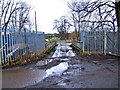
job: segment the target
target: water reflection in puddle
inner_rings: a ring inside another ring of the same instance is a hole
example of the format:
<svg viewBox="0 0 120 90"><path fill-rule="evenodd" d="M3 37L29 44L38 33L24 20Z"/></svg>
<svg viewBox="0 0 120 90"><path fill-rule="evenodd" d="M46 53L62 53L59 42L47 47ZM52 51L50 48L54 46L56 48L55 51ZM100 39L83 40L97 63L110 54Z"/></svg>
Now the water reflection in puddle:
<svg viewBox="0 0 120 90"><path fill-rule="evenodd" d="M67 62L63 62L51 68L46 70L47 71L43 70L37 70L39 69L32 70L32 66L31 69L26 69L14 70L2 71L2 84L3 88L21 88L29 85L33 85L37 83L43 79L44 78L48 77L50 75L61 75L64 71L68 69L68 64ZM46 60L39 61L34 65L36 66L40 66L48 64L49 62L53 62L52 61L57 59L60 60L68 61L70 59L68 58L60 58L65 56L69 57L71 57L75 56L75 53L73 53L72 48L68 45L71 45L71 43L59 43L57 47L56 46L56 51L54 53L52 57L54 59L48 59L50 60L44 59ZM63 85L65 84L61 84L59 85Z"/></svg>
<svg viewBox="0 0 120 90"><path fill-rule="evenodd" d="M42 60L37 62L35 66L42 66L48 64L49 60L45 59L47 60Z"/></svg>
<svg viewBox="0 0 120 90"><path fill-rule="evenodd" d="M28 85L32 85L38 82L44 78L46 74L47 73L43 70L34 70L26 69L22 69L20 70L15 70L3 71L2 74L2 87L5 88L20 88L24 87Z"/></svg>
<svg viewBox="0 0 120 90"><path fill-rule="evenodd" d="M65 83L59 83L56 85L64 86L67 84Z"/></svg>
<svg viewBox="0 0 120 90"><path fill-rule="evenodd" d="M68 69L68 63L66 62L62 62L64 63L61 63L58 65L51 68L47 70L46 69L47 76L52 75L59 75L60 76L64 71Z"/></svg>
<svg viewBox="0 0 120 90"><path fill-rule="evenodd" d="M68 45L71 45L71 43L59 43L57 47L55 52L52 57L62 57L66 56L69 57L67 56L71 57L75 56L75 53L73 53L72 48Z"/></svg>
<svg viewBox="0 0 120 90"><path fill-rule="evenodd" d="M13 70L3 71L2 74L2 87L5 88L21 88L29 85L33 85L37 83L43 79L51 75L61 75L64 71L68 69L68 63L66 62L62 62L64 63L60 63L60 64L55 66L51 68L46 70L47 71L35 69L31 70L33 69L29 69Z"/></svg>

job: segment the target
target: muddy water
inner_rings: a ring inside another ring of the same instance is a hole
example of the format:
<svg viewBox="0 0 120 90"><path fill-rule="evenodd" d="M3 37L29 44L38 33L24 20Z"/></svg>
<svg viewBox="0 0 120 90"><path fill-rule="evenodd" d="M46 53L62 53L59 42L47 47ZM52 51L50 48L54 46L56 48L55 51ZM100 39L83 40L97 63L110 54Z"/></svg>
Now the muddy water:
<svg viewBox="0 0 120 90"><path fill-rule="evenodd" d="M75 52L74 54L71 47L70 48L71 43L59 43L57 47L55 52L52 57L71 57L75 56Z"/></svg>
<svg viewBox="0 0 120 90"><path fill-rule="evenodd" d="M59 64L58 65L46 70L45 72L45 70L41 70L37 68L35 68L33 67L45 65L50 62L51 62L56 59L59 58L59 60L61 60L68 61L69 59L69 57L71 57L75 56L75 52L74 54L71 47L70 48L71 43L58 43L58 46L57 46L55 51L52 57L50 57L54 59L47 59L40 61L39 61L34 65L33 65L27 69L24 68L15 70L14 69L12 70L6 70L2 71L2 78L3 88L21 88L26 86L33 85L37 83L43 79L44 78L48 77L50 75L61 75L64 71L68 69L68 67L69 67L67 62L63 62ZM67 58L62 58L62 57L66 57Z"/></svg>
<svg viewBox="0 0 120 90"><path fill-rule="evenodd" d="M58 65L51 68L47 70L46 71L47 75L49 76L50 75L59 75L60 76L64 71L68 69L68 63L66 62L62 62L64 63L61 63Z"/></svg>
<svg viewBox="0 0 120 90"><path fill-rule="evenodd" d="M5 88L20 88L24 87L28 85L32 85L38 82L44 78L46 74L47 73L43 70L34 70L26 69L22 69L20 70L15 70L3 71L2 74L2 87Z"/></svg>

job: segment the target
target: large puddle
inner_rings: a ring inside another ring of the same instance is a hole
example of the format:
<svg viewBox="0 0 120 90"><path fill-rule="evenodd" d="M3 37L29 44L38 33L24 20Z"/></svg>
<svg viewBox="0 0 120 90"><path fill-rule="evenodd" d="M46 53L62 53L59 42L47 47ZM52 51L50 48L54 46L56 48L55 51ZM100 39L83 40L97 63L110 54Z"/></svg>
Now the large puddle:
<svg viewBox="0 0 120 90"><path fill-rule="evenodd" d="M45 70L35 69L26 69L10 70L2 71L2 87L5 88L22 88L26 86L33 85L39 82L43 79L49 76L50 75L61 75L64 71L68 69L68 63L66 62L61 62L61 63L55 66L50 68L51 69L47 69L45 72ZM73 53L72 49L69 45L71 44L69 43L58 43L58 47L57 45L56 50L53 55L52 58L55 58L53 59L47 60L47 59L43 61L39 61L33 66L39 66L46 65L48 63L53 61L54 59L59 58L61 59L58 60L62 60L66 61L70 59L68 58L67 57L71 57L75 56L75 53ZM61 57L65 57L67 58L63 58Z"/></svg>
<svg viewBox="0 0 120 90"><path fill-rule="evenodd" d="M47 76L52 75L59 75L60 76L64 71L68 69L68 63L66 62L62 62L64 63L61 63L58 65L51 68L47 70L46 69Z"/></svg>
<svg viewBox="0 0 120 90"><path fill-rule="evenodd" d="M44 78L46 74L47 73L43 70L36 70L26 69L22 69L20 70L15 70L3 71L2 74L2 88L22 88L29 85L32 85L38 82Z"/></svg>
<svg viewBox="0 0 120 90"><path fill-rule="evenodd" d="M70 48L71 43L59 43L57 47L55 52L52 57L71 57L75 56L75 52L74 54L71 47Z"/></svg>

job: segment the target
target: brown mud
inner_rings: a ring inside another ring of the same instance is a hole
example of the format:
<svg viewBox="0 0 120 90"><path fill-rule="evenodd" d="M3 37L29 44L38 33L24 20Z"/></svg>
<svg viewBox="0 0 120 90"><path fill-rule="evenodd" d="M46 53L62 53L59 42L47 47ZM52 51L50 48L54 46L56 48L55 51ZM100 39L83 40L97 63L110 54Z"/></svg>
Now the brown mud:
<svg viewBox="0 0 120 90"><path fill-rule="evenodd" d="M114 56L112 56L106 55L108 56L102 55L86 55L88 54L82 55L76 50L71 47L70 46L69 48L70 44L61 43L54 49L56 49L55 52L51 52L49 56L41 60L33 62L34 63L24 66L20 66L12 68L4 69L3 72L3 87L10 87L15 88L13 87L28 88L118 88L118 58ZM62 46L62 50L61 48Z"/></svg>
<svg viewBox="0 0 120 90"><path fill-rule="evenodd" d="M102 55L80 55L76 50L72 50L76 53L76 56L72 57L71 59L67 61L69 66L69 68L60 76L55 75L51 76L50 76L46 78L40 82L34 85L32 85L25 88L118 88L118 57L112 56L106 55L108 56Z"/></svg>

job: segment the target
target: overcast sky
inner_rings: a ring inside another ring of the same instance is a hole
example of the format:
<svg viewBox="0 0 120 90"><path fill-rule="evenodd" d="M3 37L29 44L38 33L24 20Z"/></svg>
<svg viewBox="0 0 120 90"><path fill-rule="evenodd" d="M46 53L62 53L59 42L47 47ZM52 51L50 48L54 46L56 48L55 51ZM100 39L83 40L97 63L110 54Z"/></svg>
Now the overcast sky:
<svg viewBox="0 0 120 90"><path fill-rule="evenodd" d="M33 23L35 19L34 18L34 13L36 10L37 18L37 25L38 31L41 31L47 33L54 33L58 31L53 30L53 21L56 19L58 19L62 16L66 15L69 9L68 10L67 4L63 1L65 0L22 0L20 1L24 1L28 3L28 5L30 5L33 9L30 13L31 19ZM34 26L33 29L35 30Z"/></svg>
<svg viewBox="0 0 120 90"><path fill-rule="evenodd" d="M35 16L35 12L36 10L37 18L37 27L38 31L41 31L47 33L55 33L58 31L54 30L53 29L53 21L56 19L58 19L62 16L68 15L69 9L67 5L67 1L71 1L69 0L22 0L20 1L24 1L28 3L28 5L29 5L33 8L31 12L30 11L30 16L33 23L35 22L35 18L34 14ZM96 1L94 0L87 0L88 1ZM33 30L35 30L35 28L33 25ZM84 0L82 0L84 1L86 1ZM113 1L115 0L111 0Z"/></svg>

